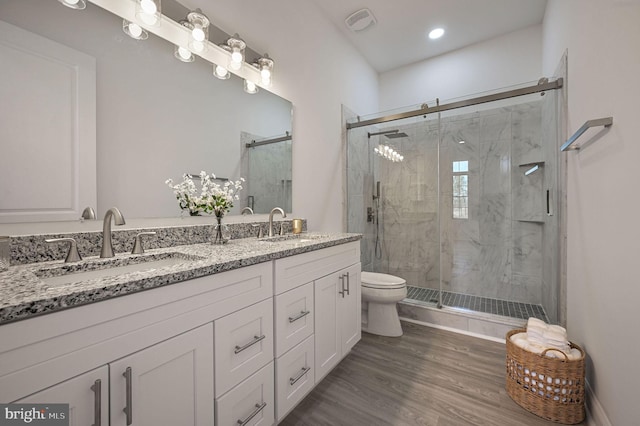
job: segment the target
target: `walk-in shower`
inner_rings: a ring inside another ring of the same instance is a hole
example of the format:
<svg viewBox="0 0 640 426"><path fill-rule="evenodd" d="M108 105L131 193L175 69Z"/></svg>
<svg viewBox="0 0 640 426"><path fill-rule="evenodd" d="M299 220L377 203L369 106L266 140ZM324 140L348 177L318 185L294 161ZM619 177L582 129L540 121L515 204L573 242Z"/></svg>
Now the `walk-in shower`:
<svg viewBox="0 0 640 426"><path fill-rule="evenodd" d="M362 233L362 270L387 273L404 278L407 282L410 298L431 306L443 306L521 318L532 316L558 322L559 263L557 203L558 197L558 88L562 86L562 80L540 82L490 95L476 96L450 102L433 101L405 112L353 118L347 121L347 231ZM375 152L385 146L403 156L403 161L394 161Z"/></svg>

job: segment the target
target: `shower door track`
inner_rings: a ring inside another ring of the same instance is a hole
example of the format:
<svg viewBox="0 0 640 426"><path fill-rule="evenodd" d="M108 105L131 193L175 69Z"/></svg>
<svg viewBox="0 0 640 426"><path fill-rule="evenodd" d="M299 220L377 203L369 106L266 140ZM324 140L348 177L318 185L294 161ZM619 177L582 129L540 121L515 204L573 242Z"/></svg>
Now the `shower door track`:
<svg viewBox="0 0 640 426"><path fill-rule="evenodd" d="M425 103L419 109L401 113L346 124L346 128L350 129L368 126L374 124L378 124L415 117L427 114L471 106L494 101L505 99L562 88L563 84L563 79L559 78L551 82L545 82L526 87L478 97L436 106L429 107Z"/></svg>

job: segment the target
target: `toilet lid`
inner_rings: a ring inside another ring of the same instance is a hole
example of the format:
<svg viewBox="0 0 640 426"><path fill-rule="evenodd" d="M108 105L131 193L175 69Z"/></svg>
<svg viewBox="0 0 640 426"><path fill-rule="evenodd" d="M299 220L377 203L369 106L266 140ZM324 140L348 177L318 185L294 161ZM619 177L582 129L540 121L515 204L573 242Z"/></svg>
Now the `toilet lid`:
<svg viewBox="0 0 640 426"><path fill-rule="evenodd" d="M380 289L398 289L402 288L406 286L406 280L399 277L387 274L380 273L366 272L363 271L361 274L361 283L363 287L373 288Z"/></svg>

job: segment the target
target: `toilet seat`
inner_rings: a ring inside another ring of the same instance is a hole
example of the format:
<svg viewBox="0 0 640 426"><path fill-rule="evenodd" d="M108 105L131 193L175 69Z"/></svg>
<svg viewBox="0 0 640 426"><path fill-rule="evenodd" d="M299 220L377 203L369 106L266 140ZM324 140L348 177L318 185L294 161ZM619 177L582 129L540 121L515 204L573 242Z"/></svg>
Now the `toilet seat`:
<svg viewBox="0 0 640 426"><path fill-rule="evenodd" d="M361 285L368 288L385 290L400 289L406 287L406 280L392 275L380 273L364 272L364 270L361 274Z"/></svg>

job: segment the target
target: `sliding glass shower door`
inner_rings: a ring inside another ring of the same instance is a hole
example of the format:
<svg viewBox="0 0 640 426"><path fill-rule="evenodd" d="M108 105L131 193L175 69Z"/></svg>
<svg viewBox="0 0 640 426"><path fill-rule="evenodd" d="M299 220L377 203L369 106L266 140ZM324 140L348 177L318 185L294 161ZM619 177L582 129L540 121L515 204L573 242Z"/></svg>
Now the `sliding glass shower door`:
<svg viewBox="0 0 640 426"><path fill-rule="evenodd" d="M388 273L405 279L409 287L409 299L428 304L441 304L451 308L521 318L534 316L557 322L558 296L558 221L556 213L558 167L557 91L549 90L505 100L350 129L348 135L347 171L348 231L363 233L362 256L364 270ZM392 161L377 152L392 150L403 156L403 161Z"/></svg>

